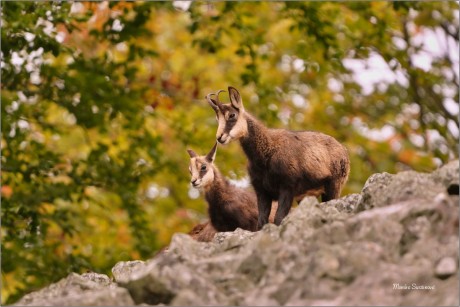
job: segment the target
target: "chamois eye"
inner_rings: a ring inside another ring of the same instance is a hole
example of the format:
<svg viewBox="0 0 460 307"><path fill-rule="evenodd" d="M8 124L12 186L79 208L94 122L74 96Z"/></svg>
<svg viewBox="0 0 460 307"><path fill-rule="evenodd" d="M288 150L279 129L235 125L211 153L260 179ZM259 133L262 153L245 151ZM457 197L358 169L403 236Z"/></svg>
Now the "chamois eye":
<svg viewBox="0 0 460 307"><path fill-rule="evenodd" d="M229 119L233 119L231 120L235 119L236 115L235 113L231 113L229 116Z"/></svg>
<svg viewBox="0 0 460 307"><path fill-rule="evenodd" d="M201 171L206 171L207 168L206 165L202 165L201 167Z"/></svg>

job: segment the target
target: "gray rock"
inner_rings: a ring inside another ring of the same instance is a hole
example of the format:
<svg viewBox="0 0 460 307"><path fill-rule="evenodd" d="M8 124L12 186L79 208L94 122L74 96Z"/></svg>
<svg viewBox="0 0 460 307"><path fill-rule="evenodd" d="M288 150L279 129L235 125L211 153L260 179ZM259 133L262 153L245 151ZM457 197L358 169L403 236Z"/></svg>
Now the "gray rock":
<svg viewBox="0 0 460 307"><path fill-rule="evenodd" d="M108 276L102 274L88 273L80 275L72 272L69 276L56 283L51 285L44 289L26 295L14 305L21 306L126 306L135 305L127 290L118 286L112 282Z"/></svg>
<svg viewBox="0 0 460 307"><path fill-rule="evenodd" d="M458 197L448 193L458 180L458 160L429 174L408 171L393 175L385 173L371 176L360 193L323 203L312 197L305 198L279 225L266 224L261 231L253 232L238 229L233 232L217 233L212 242L198 242L183 234L174 235L168 250L145 262L137 261L117 263L112 271L116 284L104 275L72 275L56 284L24 297L18 304L33 305L100 305L104 304L117 305L143 304L188 306L197 305L303 306L308 305L459 305L458 273L459 227Z"/></svg>
<svg viewBox="0 0 460 307"><path fill-rule="evenodd" d="M392 179L394 175L385 172L383 173L377 173L370 176L365 183L362 192L367 192L371 189L383 188L388 185L388 184Z"/></svg>
<svg viewBox="0 0 460 307"><path fill-rule="evenodd" d="M225 297L217 287L202 273L203 269L203 262L200 266L201 259L205 257L210 260L206 264L210 264L212 258L208 258L211 254L212 250L204 248L210 244L196 241L184 234L176 234L173 237L168 253L147 263L145 266L138 266L130 275L118 280L119 285L128 289L136 304L144 303L154 305L162 303L167 305L171 304L175 305L190 304L188 293L180 292L186 289L200 295L200 299L199 304L205 302L210 305L215 305L221 302L225 301ZM222 258L215 260L211 265L217 266L217 263L225 263ZM195 266L185 264L190 264L194 262Z"/></svg>
<svg viewBox="0 0 460 307"><path fill-rule="evenodd" d="M437 195L446 191L445 187L439 182L434 181L430 174L420 173L412 171L405 171L395 175L391 175L386 173L380 174L375 174L370 177L366 183L361 193L362 197L359 202L356 208L356 212L372 209L372 208L386 206L394 203L411 199L432 199Z"/></svg>
<svg viewBox="0 0 460 307"><path fill-rule="evenodd" d="M118 262L112 269L112 274L116 282L117 281L118 281L129 278L130 275L136 270L142 270L146 265L147 264L143 261L135 260L137 261Z"/></svg>
<svg viewBox="0 0 460 307"><path fill-rule="evenodd" d="M449 277L454 274L457 270L457 262L454 258L450 257L445 257L440 260L435 269L435 273L438 278L444 279Z"/></svg>
<svg viewBox="0 0 460 307"><path fill-rule="evenodd" d="M431 175L433 181L440 183L445 187L450 195L459 195L459 178L460 174L459 167L460 169L459 160L454 160L456 161L452 161L436 170Z"/></svg>
<svg viewBox="0 0 460 307"><path fill-rule="evenodd" d="M212 242L222 245L221 249L230 249L243 244L246 242L250 241L256 234L256 233L241 229L242 228L237 228L235 231L231 232L220 232L216 234Z"/></svg>
<svg viewBox="0 0 460 307"><path fill-rule="evenodd" d="M339 199L330 200L329 202L321 203L321 205L328 206L332 206L336 208L339 212L351 213L355 212L356 209L358 205L361 201L362 195L360 194L351 194Z"/></svg>

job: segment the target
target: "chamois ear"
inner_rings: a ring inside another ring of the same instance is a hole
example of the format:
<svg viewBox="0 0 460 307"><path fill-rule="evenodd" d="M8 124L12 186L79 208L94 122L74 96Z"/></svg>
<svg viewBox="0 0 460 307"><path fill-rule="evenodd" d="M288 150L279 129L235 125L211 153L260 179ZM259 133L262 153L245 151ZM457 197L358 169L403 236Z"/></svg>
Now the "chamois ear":
<svg viewBox="0 0 460 307"><path fill-rule="evenodd" d="M193 150L189 149L187 149L187 151L191 159L192 158L197 157L197 155Z"/></svg>
<svg viewBox="0 0 460 307"><path fill-rule="evenodd" d="M228 87L228 88L230 100L233 107L234 107L237 109L243 109L243 105L242 100L240 94L237 89L231 86Z"/></svg>
<svg viewBox="0 0 460 307"><path fill-rule="evenodd" d="M206 156L206 160L211 163L215 160L217 147L217 144L218 146L217 141L211 150Z"/></svg>

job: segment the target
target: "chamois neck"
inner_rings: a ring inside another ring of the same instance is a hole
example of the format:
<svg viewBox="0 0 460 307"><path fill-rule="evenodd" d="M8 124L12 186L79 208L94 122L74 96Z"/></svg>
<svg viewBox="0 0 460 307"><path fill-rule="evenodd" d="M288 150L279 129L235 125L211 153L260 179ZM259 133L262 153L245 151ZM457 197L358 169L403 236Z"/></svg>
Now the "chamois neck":
<svg viewBox="0 0 460 307"><path fill-rule="evenodd" d="M271 151L269 131L267 127L266 127L254 117L247 113L245 114L247 121L247 133L244 137L240 138L240 143L248 159L254 163L255 161L262 162L267 160L271 155Z"/></svg>
<svg viewBox="0 0 460 307"><path fill-rule="evenodd" d="M212 183L205 189L206 197L213 197L213 195L215 195L224 191L227 191L230 184L229 182L214 165L213 167L214 175L214 179Z"/></svg>

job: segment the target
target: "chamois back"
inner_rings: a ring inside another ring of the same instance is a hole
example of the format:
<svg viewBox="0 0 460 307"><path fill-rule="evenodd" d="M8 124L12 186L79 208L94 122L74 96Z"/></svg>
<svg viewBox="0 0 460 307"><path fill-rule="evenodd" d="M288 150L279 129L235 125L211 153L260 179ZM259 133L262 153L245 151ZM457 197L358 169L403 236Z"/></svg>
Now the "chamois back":
<svg viewBox="0 0 460 307"><path fill-rule="evenodd" d="M200 224L196 225L188 234L195 240L202 242L211 242L214 237L214 236L217 232L215 228L212 225L210 221Z"/></svg>

